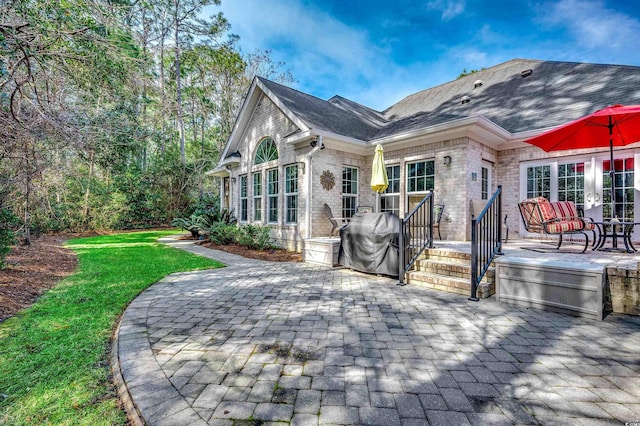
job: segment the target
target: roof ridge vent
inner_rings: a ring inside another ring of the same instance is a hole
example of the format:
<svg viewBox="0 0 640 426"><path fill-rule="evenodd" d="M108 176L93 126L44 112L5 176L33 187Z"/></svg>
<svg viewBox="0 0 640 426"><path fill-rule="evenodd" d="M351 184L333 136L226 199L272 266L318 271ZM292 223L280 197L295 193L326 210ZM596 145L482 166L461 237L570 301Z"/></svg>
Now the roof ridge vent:
<svg viewBox="0 0 640 426"><path fill-rule="evenodd" d="M469 96L465 95L461 98L460 103L461 104L465 104L470 102L470 100L471 100Z"/></svg>
<svg viewBox="0 0 640 426"><path fill-rule="evenodd" d="M531 69L527 69L521 72L521 77L524 78L529 77L531 74L532 76L533 70Z"/></svg>
<svg viewBox="0 0 640 426"><path fill-rule="evenodd" d="M479 79L474 82L474 88L477 88L483 86L483 81Z"/></svg>

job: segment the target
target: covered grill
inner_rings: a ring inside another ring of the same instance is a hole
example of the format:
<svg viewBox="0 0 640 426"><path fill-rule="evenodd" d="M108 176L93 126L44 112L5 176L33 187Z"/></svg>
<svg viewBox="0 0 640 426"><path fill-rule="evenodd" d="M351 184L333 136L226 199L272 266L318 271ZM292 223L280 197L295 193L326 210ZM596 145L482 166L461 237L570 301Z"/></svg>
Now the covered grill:
<svg viewBox="0 0 640 426"><path fill-rule="evenodd" d="M339 254L339 264L349 268L363 272L395 276L399 276L399 260L398 243L400 228L400 219L392 213L365 213L355 215L346 226L340 230L340 236L341 242Z"/></svg>

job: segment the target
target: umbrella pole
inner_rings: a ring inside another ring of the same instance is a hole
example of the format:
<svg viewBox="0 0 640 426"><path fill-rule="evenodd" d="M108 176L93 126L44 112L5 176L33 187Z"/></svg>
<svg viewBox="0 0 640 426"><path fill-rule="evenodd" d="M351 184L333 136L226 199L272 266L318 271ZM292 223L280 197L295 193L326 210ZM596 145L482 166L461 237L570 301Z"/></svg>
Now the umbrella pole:
<svg viewBox="0 0 640 426"><path fill-rule="evenodd" d="M609 171L611 182L611 188L612 192L611 197L611 204L612 209L611 214L611 220L617 217L615 209L616 207L615 181L615 171L613 151L613 138L612 134L613 126L612 117L613 116L609 115L609 125L608 125L610 137L610 171Z"/></svg>

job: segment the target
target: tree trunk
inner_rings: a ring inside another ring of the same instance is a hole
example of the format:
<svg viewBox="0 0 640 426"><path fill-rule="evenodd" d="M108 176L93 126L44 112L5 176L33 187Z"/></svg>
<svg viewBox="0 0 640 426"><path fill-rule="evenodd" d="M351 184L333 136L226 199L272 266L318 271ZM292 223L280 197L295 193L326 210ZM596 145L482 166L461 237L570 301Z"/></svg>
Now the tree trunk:
<svg viewBox="0 0 640 426"><path fill-rule="evenodd" d="M85 226L90 213L90 203L91 187L91 183L94 172L94 153L92 149L89 156L89 174L84 196L83 200L82 215L83 221L85 222Z"/></svg>
<svg viewBox="0 0 640 426"><path fill-rule="evenodd" d="M165 121L166 105L165 84L164 61L164 52L165 32L165 28L163 23L161 29L160 42L160 79L161 101L161 107L160 124L161 128L160 135L161 142L160 143L160 149L161 155L164 159L165 149ZM164 15L163 17L163 21L164 23Z"/></svg>
<svg viewBox="0 0 640 426"><path fill-rule="evenodd" d="M181 79L180 72L181 68L180 59L179 32L179 0L175 0L174 32L175 44L175 63L176 85L177 118L180 142L180 151L182 164L186 163L185 143L184 126L182 107L182 102Z"/></svg>
<svg viewBox="0 0 640 426"><path fill-rule="evenodd" d="M30 228L30 206L31 184L31 167L29 159L30 155L29 143L27 142L25 153L26 166L24 172L25 170L25 199L24 222L25 231L24 234L24 238L23 245L30 245L31 241Z"/></svg>

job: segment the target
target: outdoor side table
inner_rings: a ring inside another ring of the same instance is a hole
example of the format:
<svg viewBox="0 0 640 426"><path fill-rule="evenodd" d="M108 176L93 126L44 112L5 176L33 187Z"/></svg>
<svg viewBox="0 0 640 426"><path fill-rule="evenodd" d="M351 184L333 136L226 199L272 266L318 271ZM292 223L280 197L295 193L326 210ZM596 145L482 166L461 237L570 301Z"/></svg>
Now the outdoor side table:
<svg viewBox="0 0 640 426"><path fill-rule="evenodd" d="M598 230L598 239L592 250L609 251L624 251L628 253L638 252L633 245L631 240L633 232L634 226L640 224L640 223L636 222L601 221L603 222L594 222ZM618 246L618 238L622 238L624 244L624 248ZM611 247L605 247L606 239L611 239Z"/></svg>

